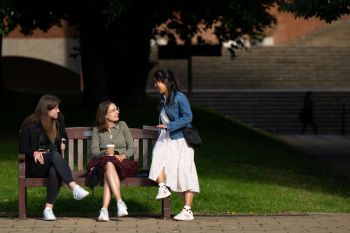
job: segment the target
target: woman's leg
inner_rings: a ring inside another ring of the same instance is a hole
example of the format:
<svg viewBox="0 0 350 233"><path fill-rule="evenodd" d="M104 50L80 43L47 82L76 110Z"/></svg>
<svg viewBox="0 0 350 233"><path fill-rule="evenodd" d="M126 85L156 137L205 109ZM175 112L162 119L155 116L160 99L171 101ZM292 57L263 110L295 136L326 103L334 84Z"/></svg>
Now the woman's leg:
<svg viewBox="0 0 350 233"><path fill-rule="evenodd" d="M66 183L67 183L72 190L74 199L76 200L80 200L87 196L89 193L78 185L76 183L73 179L72 173L70 168L68 164L62 157L60 153L53 151L55 152L50 152L45 155L44 158L44 163L48 163L55 168L56 172L61 179Z"/></svg>
<svg viewBox="0 0 350 233"><path fill-rule="evenodd" d="M70 168L68 164L62 157L58 152L55 151L47 153L48 154L44 156L45 160L44 163L48 162L52 164L55 168L57 173L62 179L65 183L69 184L70 187L73 188L77 185L76 184L73 180L72 173Z"/></svg>
<svg viewBox="0 0 350 233"><path fill-rule="evenodd" d="M184 195L184 207L180 213L175 216L174 217L175 220L182 220L180 221L188 220L192 220L194 219L193 214L191 208L191 207L193 200L194 195L193 192L189 191L185 191L183 195Z"/></svg>
<svg viewBox="0 0 350 233"><path fill-rule="evenodd" d="M57 188L57 184L58 182L56 178L58 178L58 177L55 170L50 164L49 160L48 159L44 157L44 164L37 163L33 163L28 167L27 172L29 177L48 177L49 181L48 180L47 193L47 201L45 207L47 207L52 209L58 192Z"/></svg>
<svg viewBox="0 0 350 233"><path fill-rule="evenodd" d="M157 182L160 183L165 183L165 177L166 179L165 174L165 170L163 167L158 177Z"/></svg>
<svg viewBox="0 0 350 233"><path fill-rule="evenodd" d="M105 171L104 176L104 181L103 198L103 208L108 209L111 197L111 193L107 179L107 176Z"/></svg>
<svg viewBox="0 0 350 233"><path fill-rule="evenodd" d="M171 195L171 194L167 187L166 186L165 182L166 178L165 172L165 168L164 167L162 168L157 180L159 186L157 196L156 194L156 199L158 200L163 199Z"/></svg>
<svg viewBox="0 0 350 233"><path fill-rule="evenodd" d="M120 191L120 182L119 177L116 171L116 169L113 163L109 162L107 162L107 163L105 166L105 170L104 174L105 176L105 181L107 181L110 192L116 197L117 201L122 200L121 194Z"/></svg>
<svg viewBox="0 0 350 233"><path fill-rule="evenodd" d="M46 207L53 208L54 203L55 205L56 198L58 194L62 183L62 179L58 176L54 167L52 165L49 169L48 176L47 195L47 200Z"/></svg>
<svg viewBox="0 0 350 233"><path fill-rule="evenodd" d="M117 203L118 212L117 213L118 217L124 216L128 215L127 208L126 204L123 202L120 191L120 182L118 174L114 165L112 162L107 162L107 163L104 168L105 168L104 177L105 184L104 189L104 194L103 199L104 197L103 204L103 208L107 208L109 204L111 197L111 192L116 197ZM109 193L108 195L107 191L108 189Z"/></svg>
<svg viewBox="0 0 350 233"><path fill-rule="evenodd" d="M194 195L193 192L189 191L185 191L187 192L184 192L184 205L187 206L191 207L192 205Z"/></svg>

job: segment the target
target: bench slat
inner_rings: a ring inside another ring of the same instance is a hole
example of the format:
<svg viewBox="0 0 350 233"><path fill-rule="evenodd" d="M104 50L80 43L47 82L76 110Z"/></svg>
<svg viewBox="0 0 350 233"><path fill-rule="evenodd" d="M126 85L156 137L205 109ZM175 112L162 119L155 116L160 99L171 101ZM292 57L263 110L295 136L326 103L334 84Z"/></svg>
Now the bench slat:
<svg viewBox="0 0 350 233"><path fill-rule="evenodd" d="M139 161L139 139L134 139L135 152L134 153L134 159L135 161Z"/></svg>
<svg viewBox="0 0 350 233"><path fill-rule="evenodd" d="M69 139L69 147L68 162L71 169L72 170L74 170L74 139Z"/></svg>
<svg viewBox="0 0 350 233"><path fill-rule="evenodd" d="M82 139L78 139L78 171L82 171L83 169L83 157L84 153L83 148L83 141Z"/></svg>
<svg viewBox="0 0 350 233"><path fill-rule="evenodd" d="M91 147L92 141L93 140L89 139L87 141L87 162L91 160L92 155L91 154Z"/></svg>
<svg viewBox="0 0 350 233"><path fill-rule="evenodd" d="M84 139L91 138L92 134L93 127L72 127L70 128L66 128L66 130L68 138L73 139Z"/></svg>
<svg viewBox="0 0 350 233"><path fill-rule="evenodd" d="M144 170L147 170L149 166L148 165L148 140L146 139L141 140L143 141L143 154L142 152L143 158L143 166L142 166Z"/></svg>
<svg viewBox="0 0 350 233"><path fill-rule="evenodd" d="M130 128L130 130L134 139L148 139L157 138L158 134L158 131L150 130L140 129L134 128Z"/></svg>

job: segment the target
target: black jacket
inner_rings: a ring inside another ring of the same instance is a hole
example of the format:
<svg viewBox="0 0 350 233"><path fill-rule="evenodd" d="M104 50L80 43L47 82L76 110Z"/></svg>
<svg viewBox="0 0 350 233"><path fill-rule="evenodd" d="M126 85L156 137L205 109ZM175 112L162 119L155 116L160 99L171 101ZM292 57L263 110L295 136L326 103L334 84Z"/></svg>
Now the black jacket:
<svg viewBox="0 0 350 233"><path fill-rule="evenodd" d="M33 152L39 149L39 143L40 135L44 134L41 124L33 123L26 123L21 129L20 134L19 153L24 154L25 154L26 162L34 162ZM65 129L64 116L60 113L59 112L57 121L58 129L58 133L57 148L60 148L60 143L62 138L65 138L67 141L67 135ZM61 153L60 151L57 152Z"/></svg>

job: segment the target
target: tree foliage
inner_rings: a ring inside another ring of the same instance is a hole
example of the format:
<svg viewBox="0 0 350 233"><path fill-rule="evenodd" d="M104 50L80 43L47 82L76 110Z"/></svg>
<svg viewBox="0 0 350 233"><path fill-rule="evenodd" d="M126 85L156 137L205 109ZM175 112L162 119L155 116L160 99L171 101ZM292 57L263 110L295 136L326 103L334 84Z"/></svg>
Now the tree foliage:
<svg viewBox="0 0 350 233"><path fill-rule="evenodd" d="M142 7L149 16L146 20L154 26L153 35L168 36L169 41L178 36L182 41L193 36L201 30L210 29L212 25L216 25L215 34L219 42L230 40L236 40L243 35L249 35L252 37L260 36L264 29L268 26L274 23L274 18L268 13L268 9L273 6L274 1L270 0L218 0L214 1L208 0L194 0L190 1L182 0L171 0L163 1L159 0L149 1L145 3L141 0L133 0L129 1L125 0L68 0L52 1L38 0L32 1L10 0L0 0L0 12L1 16L7 23L1 25L2 33L10 31L17 25L21 26L21 29L24 34L29 35L38 28L46 32L52 25L60 25L61 19L65 19L72 24L79 26L84 18L89 17L89 13L86 9L86 5L93 6L93 11L98 12L99 20L101 23L100 27L111 27L116 20L125 12L127 13L130 8ZM169 31L160 31L155 27L162 24L166 24ZM144 20L142 17L138 20Z"/></svg>
<svg viewBox="0 0 350 233"><path fill-rule="evenodd" d="M350 0L282 0L278 1L280 5L282 10L293 13L295 17L299 17L307 19L313 17L315 17L330 23L340 18L341 16L350 14Z"/></svg>

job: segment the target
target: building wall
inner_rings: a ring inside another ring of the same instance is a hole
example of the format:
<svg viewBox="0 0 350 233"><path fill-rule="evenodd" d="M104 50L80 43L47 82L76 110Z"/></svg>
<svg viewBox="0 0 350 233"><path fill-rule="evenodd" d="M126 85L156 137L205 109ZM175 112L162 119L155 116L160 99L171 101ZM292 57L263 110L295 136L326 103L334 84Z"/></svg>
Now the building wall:
<svg viewBox="0 0 350 233"><path fill-rule="evenodd" d="M62 27L54 26L47 32L44 32L40 30L35 30L31 36L26 36L21 33L19 27L3 39L2 56L9 56L33 58L43 60L66 68L78 74L80 73L80 56L73 58L71 55L77 54L73 47L79 47L79 40L75 37L78 35L77 31L74 27L70 27L66 22L62 21Z"/></svg>
<svg viewBox="0 0 350 233"><path fill-rule="evenodd" d="M309 34L314 32L316 30L327 26L326 23L317 19L313 18L307 20L299 18L295 18L291 13L280 12L275 8L271 10L271 14L275 15L277 20L277 24L271 29L267 29L267 35L272 37L275 45L284 45L294 41Z"/></svg>

